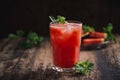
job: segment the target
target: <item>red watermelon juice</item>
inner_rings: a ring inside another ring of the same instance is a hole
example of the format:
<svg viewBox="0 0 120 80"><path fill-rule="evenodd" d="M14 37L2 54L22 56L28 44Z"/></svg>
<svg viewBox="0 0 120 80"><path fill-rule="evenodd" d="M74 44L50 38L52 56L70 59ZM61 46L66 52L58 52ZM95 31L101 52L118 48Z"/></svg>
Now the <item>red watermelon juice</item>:
<svg viewBox="0 0 120 80"><path fill-rule="evenodd" d="M58 23L50 23L50 40L52 48L52 50L53 62L54 66L62 68L73 68L75 64L78 60L78 56L80 52L81 37L82 29L82 23L74 22L68 22L64 24Z"/></svg>

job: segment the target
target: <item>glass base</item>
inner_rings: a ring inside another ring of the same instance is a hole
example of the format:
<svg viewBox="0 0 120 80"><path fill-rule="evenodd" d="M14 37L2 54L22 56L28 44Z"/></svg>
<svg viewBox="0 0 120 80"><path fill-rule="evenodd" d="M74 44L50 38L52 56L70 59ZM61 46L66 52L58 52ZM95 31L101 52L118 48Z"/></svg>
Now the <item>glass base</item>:
<svg viewBox="0 0 120 80"><path fill-rule="evenodd" d="M74 67L72 68L64 68L53 66L52 69L58 72L73 72L74 71Z"/></svg>

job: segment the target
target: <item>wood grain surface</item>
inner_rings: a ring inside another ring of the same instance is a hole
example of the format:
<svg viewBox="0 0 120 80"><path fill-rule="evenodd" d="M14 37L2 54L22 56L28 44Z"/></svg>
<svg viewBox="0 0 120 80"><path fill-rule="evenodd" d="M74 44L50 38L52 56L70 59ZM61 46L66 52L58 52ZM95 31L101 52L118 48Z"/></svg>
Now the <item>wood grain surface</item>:
<svg viewBox="0 0 120 80"><path fill-rule="evenodd" d="M112 44L111 44L105 48L97 50L82 50L80 51L79 60L82 61L88 60L93 63L94 63L94 70L87 75L85 76L79 74L73 73L62 73L52 70L52 58L49 39L47 38L37 47L29 49L24 50L19 47L21 42L23 42L23 39L10 40L6 39L1 39L0 42L0 80L120 80L120 38L118 35L117 37L117 42Z"/></svg>

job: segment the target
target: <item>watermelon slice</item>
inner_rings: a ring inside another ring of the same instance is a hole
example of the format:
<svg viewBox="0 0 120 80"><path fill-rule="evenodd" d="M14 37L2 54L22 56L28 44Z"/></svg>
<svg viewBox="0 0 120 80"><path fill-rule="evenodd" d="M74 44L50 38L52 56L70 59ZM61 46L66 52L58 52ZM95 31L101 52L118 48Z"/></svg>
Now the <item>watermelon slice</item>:
<svg viewBox="0 0 120 80"><path fill-rule="evenodd" d="M90 32L89 37L94 38L102 38L106 39L107 37L107 33L99 32Z"/></svg>
<svg viewBox="0 0 120 80"><path fill-rule="evenodd" d="M87 39L83 39L83 41L82 41L84 45L85 46L97 44L103 43L104 42L104 38L91 38Z"/></svg>

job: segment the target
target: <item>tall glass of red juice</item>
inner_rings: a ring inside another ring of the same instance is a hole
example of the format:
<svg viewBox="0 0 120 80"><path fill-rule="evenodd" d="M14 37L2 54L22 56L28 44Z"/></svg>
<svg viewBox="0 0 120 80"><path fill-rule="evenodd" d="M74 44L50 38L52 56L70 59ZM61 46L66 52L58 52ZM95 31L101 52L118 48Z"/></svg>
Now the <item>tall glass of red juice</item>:
<svg viewBox="0 0 120 80"><path fill-rule="evenodd" d="M54 67L52 68L58 71L66 71L72 69L73 69L74 66L78 60L79 55L80 51L81 39L82 27L82 23L77 21L69 21L64 24L58 23L50 23L50 39L52 50L53 61Z"/></svg>

